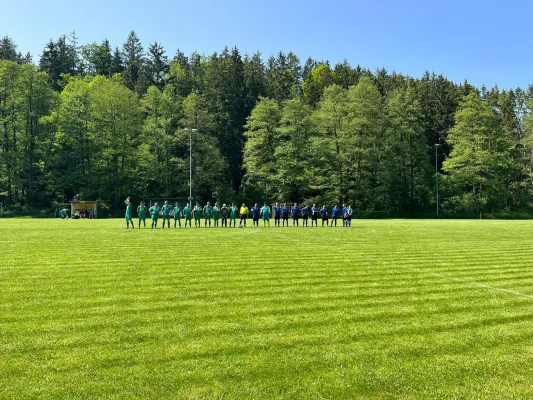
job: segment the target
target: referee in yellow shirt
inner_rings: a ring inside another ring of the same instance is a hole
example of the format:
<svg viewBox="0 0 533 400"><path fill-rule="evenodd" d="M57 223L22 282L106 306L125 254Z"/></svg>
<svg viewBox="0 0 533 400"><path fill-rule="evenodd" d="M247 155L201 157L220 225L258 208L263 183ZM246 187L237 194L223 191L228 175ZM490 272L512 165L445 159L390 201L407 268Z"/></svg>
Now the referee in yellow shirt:
<svg viewBox="0 0 533 400"><path fill-rule="evenodd" d="M246 227L246 222L249 211L248 207L246 207L245 203L243 203L240 209L240 223L239 227L242 228L243 226L243 221L244 223L244 227Z"/></svg>

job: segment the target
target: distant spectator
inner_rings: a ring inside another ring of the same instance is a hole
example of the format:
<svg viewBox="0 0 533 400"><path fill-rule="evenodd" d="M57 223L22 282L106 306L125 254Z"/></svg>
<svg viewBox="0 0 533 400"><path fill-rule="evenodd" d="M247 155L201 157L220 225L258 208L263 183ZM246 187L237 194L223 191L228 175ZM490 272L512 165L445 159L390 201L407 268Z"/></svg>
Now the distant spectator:
<svg viewBox="0 0 533 400"><path fill-rule="evenodd" d="M62 219L66 219L69 218L68 213L68 209L65 208L60 211L60 216Z"/></svg>

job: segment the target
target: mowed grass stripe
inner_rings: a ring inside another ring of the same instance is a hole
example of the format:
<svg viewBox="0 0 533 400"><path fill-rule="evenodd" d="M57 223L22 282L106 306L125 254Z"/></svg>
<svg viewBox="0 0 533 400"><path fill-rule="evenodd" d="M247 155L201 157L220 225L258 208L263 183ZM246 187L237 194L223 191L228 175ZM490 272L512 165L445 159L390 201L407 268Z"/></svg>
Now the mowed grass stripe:
<svg viewBox="0 0 533 400"><path fill-rule="evenodd" d="M526 221L355 221L353 229L333 228L146 230L126 231L123 221L69 221L3 220L0 259L0 397L13 398L320 398L478 398L531 398L532 324L532 300L431 275L440 274L522 292L531 292L531 224Z"/></svg>

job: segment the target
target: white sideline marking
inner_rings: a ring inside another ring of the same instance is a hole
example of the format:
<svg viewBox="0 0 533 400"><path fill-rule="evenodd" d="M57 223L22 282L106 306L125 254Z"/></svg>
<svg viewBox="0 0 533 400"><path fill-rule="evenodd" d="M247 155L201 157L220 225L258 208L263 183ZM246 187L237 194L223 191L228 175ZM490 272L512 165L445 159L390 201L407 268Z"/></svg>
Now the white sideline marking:
<svg viewBox="0 0 533 400"><path fill-rule="evenodd" d="M401 266L396 264L389 264L399 268L405 269L419 273L424 274L431 275L440 278L462 283L465 283L485 289L488 289L515 295L521 297L533 299L533 295L531 295L517 291L501 288L485 284L478 282L460 278L444 275L437 273L422 270L417 268L405 266Z"/></svg>

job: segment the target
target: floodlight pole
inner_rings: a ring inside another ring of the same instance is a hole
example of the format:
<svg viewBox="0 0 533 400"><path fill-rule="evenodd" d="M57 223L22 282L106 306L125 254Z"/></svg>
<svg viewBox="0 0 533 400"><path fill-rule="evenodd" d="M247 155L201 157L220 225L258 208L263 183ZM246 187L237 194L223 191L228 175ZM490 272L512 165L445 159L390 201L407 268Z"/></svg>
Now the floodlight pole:
<svg viewBox="0 0 533 400"><path fill-rule="evenodd" d="M435 144L435 167L436 187L436 191L437 211L437 216L439 216L439 189L438 170L438 148L442 145L440 144Z"/></svg>
<svg viewBox="0 0 533 400"><path fill-rule="evenodd" d="M189 160L190 158L189 167L190 176L189 183L189 203L191 207L192 205L192 132L196 132L197 130L198 129L188 128L184 128L184 130L189 132Z"/></svg>

